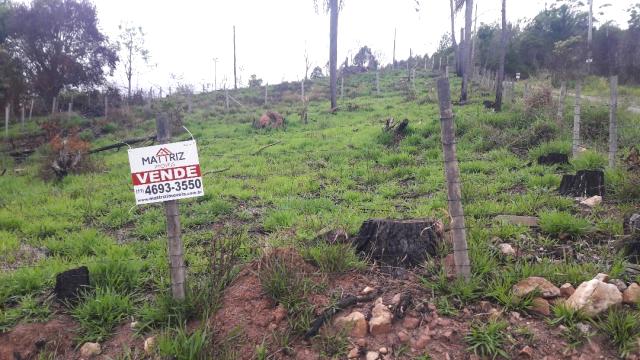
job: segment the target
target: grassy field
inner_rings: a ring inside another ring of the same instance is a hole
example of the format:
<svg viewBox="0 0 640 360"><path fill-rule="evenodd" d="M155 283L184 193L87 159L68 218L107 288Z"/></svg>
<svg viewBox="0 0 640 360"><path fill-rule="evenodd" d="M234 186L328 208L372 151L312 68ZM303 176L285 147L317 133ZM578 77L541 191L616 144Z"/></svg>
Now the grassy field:
<svg viewBox="0 0 640 360"><path fill-rule="evenodd" d="M10 168L24 169L0 178L0 332L11 330L17 323L46 321L60 312L71 314L80 327L76 342L103 341L112 336L117 326L133 317L139 322L138 333L165 333L158 350L166 356L181 350L179 344L209 342L207 330L185 335L184 321L204 317L215 311L218 295L235 270L212 271L211 258L228 250L242 263L258 257L265 248L294 247L313 260L337 245L318 244L317 235L329 229L342 229L353 236L363 221L372 217L399 218L436 217L448 222L437 101L432 74L419 72L415 94L400 71L382 74L382 96L376 96L373 73L350 77L337 114L327 113L326 84L322 79L310 86L309 124L301 124L295 85L290 89L269 89L276 97L273 108L286 115L287 127L281 130L255 130L250 123L264 111L261 89L244 89L233 95L246 106L225 110L221 94L196 95L193 112L184 114L183 122L197 141L203 171L225 170L204 176L205 197L180 201L190 292L185 304L170 300L164 216L162 205L134 206L126 149L92 155L100 165L97 171L67 176L60 182L40 180L39 171L46 150L41 149L23 163L8 162ZM434 264L425 265L425 286L433 288L437 303L458 307L484 298L505 306L519 308L509 291L514 283L530 275L542 276L557 284L586 281L601 271L613 277L623 277L623 256L613 249L616 237L622 234L622 216L639 208L640 193L624 170L607 170L607 201L591 211L580 209L575 200L555 193L562 174L579 169L605 168L608 112L605 105L586 106L583 114L586 144L592 150L563 168L536 165L536 156L553 151L570 152L571 106L568 98L565 121L559 128L553 119L553 106L529 108L519 99L506 105L506 111L497 114L483 108L481 100L491 98L488 91L474 88L471 104L454 107L463 193L473 274L471 281L449 283ZM47 295L53 287L56 272L86 264L90 271L93 288L80 303L62 310ZM111 129L112 133L93 140L94 147L154 132L153 110L134 109L139 121L134 130ZM621 149L626 149L640 137L639 116L620 111ZM540 216L540 230L496 222L493 218L500 214ZM408 134L400 142L382 130L386 118L409 119ZM509 241L527 255L505 261L495 245ZM154 110L176 107L182 100L175 97L154 105ZM459 79L451 79L454 95L459 91ZM360 262L354 259L345 268L358 267ZM183 139L189 136L185 131L173 137ZM16 124L11 134L21 132ZM83 125L92 120L76 120ZM335 255L344 256L343 247ZM257 153L261 147L276 143Z"/></svg>

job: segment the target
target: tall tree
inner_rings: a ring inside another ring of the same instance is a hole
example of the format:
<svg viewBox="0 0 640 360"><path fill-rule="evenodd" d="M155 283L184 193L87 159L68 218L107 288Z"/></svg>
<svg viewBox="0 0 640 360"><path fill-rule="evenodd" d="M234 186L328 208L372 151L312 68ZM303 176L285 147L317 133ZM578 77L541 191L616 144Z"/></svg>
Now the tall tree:
<svg viewBox="0 0 640 360"><path fill-rule="evenodd" d="M329 63L330 89L330 95L331 109L333 110L337 108L337 47L338 25L338 18L339 12L343 4L341 0L322 0L324 3L324 10L330 14L330 40ZM318 6L317 2L318 0L313 0L317 10Z"/></svg>
<svg viewBox="0 0 640 360"><path fill-rule="evenodd" d="M506 0L502 0L502 29L500 47L500 53L498 73L496 81L496 87L495 110L500 111L502 110L503 90L503 85L505 74L505 62L507 42L508 31L507 27L506 10Z"/></svg>
<svg viewBox="0 0 640 360"><path fill-rule="evenodd" d="M461 90L461 94L460 101L463 103L468 100L468 89L470 80L471 64L471 31L473 19L473 0L465 0L465 37L464 46L462 47L463 57L462 55L463 72L463 76Z"/></svg>
<svg viewBox="0 0 640 360"><path fill-rule="evenodd" d="M115 48L99 30L95 7L88 0L34 0L30 5L22 4L15 5L9 20L8 29L7 47L14 58L22 61L26 77L33 89L50 103L65 86L92 86L102 84L105 79L105 71L112 74L118 58Z"/></svg>
<svg viewBox="0 0 640 360"><path fill-rule="evenodd" d="M121 51L124 51L124 62L125 74L128 84L127 93L129 101L132 95L131 88L131 83L135 64L137 59L140 58L145 63L147 63L149 58L149 53L144 44L144 33L141 27L137 27L129 25L119 25L120 33L120 39L118 43Z"/></svg>

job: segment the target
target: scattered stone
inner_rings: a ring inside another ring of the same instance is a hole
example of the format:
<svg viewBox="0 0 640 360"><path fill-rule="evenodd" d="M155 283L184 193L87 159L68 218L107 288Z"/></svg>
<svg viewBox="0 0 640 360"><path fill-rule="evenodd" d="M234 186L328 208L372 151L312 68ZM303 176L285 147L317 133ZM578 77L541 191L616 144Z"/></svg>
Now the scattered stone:
<svg viewBox="0 0 640 360"><path fill-rule="evenodd" d="M389 352L388 351L387 347L382 347L377 351L381 354L385 355Z"/></svg>
<svg viewBox="0 0 640 360"><path fill-rule="evenodd" d="M449 329L444 331L440 334L440 338L450 342L455 332L455 330L453 330Z"/></svg>
<svg viewBox="0 0 640 360"><path fill-rule="evenodd" d="M504 215L499 215L494 218L499 222L502 222L515 225L520 225L530 227L538 227L539 223L539 217L526 216Z"/></svg>
<svg viewBox="0 0 640 360"><path fill-rule="evenodd" d="M347 354L348 359L355 359L359 358L360 354L360 352L358 348L356 346L349 351L348 356Z"/></svg>
<svg viewBox="0 0 640 360"><path fill-rule="evenodd" d="M397 293L399 294L394 295L391 301L391 305L396 306L400 303L402 297L402 293Z"/></svg>
<svg viewBox="0 0 640 360"><path fill-rule="evenodd" d="M521 315L519 312L513 311L510 314L510 322L512 323L516 323L521 321Z"/></svg>
<svg viewBox="0 0 640 360"><path fill-rule="evenodd" d="M356 340L356 344L360 347L362 348L366 348L367 344L367 342L365 338L360 338Z"/></svg>
<svg viewBox="0 0 640 360"><path fill-rule="evenodd" d="M543 298L539 297L537 297L533 299L532 304L531 311L538 314L545 316L549 316L551 314L550 305L548 301Z"/></svg>
<svg viewBox="0 0 640 360"><path fill-rule="evenodd" d="M610 282L608 283L613 284L618 288L619 291L623 292L627 289L627 285L626 284L623 280L619 279L612 279L608 281Z"/></svg>
<svg viewBox="0 0 640 360"><path fill-rule="evenodd" d="M568 283L564 283L566 284L561 285L560 290L561 296L565 298L567 298L571 296L575 291L575 289L572 284Z"/></svg>
<svg viewBox="0 0 640 360"><path fill-rule="evenodd" d="M427 345L430 339L431 338L427 335L425 334L421 334L414 342L413 341L412 348L419 350L423 350Z"/></svg>
<svg viewBox="0 0 640 360"><path fill-rule="evenodd" d="M80 353L81 357L85 359L89 359L93 357L101 354L101 346L99 343L85 342L80 349Z"/></svg>
<svg viewBox="0 0 640 360"><path fill-rule="evenodd" d="M508 256L516 256L516 251L510 244L506 243L502 243L498 245L498 248L503 255Z"/></svg>
<svg viewBox="0 0 640 360"><path fill-rule="evenodd" d="M391 324L393 315L389 309L382 303L381 299L378 299L372 311L372 316L369 322L369 329L371 334L375 336L381 334L385 334L391 331Z"/></svg>
<svg viewBox="0 0 640 360"><path fill-rule="evenodd" d="M350 328L350 334L352 337L361 338L367 336L367 321L363 313L355 311L350 314L345 316L336 318L334 325L339 328L343 328L345 327Z"/></svg>
<svg viewBox="0 0 640 360"><path fill-rule="evenodd" d="M418 328L420 324L421 320L418 318L412 316L408 316L403 319L402 326L406 329L412 330Z"/></svg>
<svg viewBox="0 0 640 360"><path fill-rule="evenodd" d="M588 324L580 322L581 323L576 324L576 328L580 331L581 334L586 335L584 336L590 335L591 331L591 326Z"/></svg>
<svg viewBox="0 0 640 360"><path fill-rule="evenodd" d="M146 355L150 356L154 353L157 341L156 340L156 336L152 336L146 339L145 339L143 347Z"/></svg>
<svg viewBox="0 0 640 360"><path fill-rule="evenodd" d="M580 202L580 204L592 208L602 203L602 197L598 195L597 195L590 197Z"/></svg>
<svg viewBox="0 0 640 360"><path fill-rule="evenodd" d="M64 302L69 301L75 301L81 293L81 291L90 286L89 277L89 270L85 265L77 268L68 270L60 273L56 275L56 281L54 291L57 299Z"/></svg>
<svg viewBox="0 0 640 360"><path fill-rule="evenodd" d="M533 357L533 349L529 346L524 346L526 347L522 348L518 354L519 357L523 358L532 359Z"/></svg>
<svg viewBox="0 0 640 360"><path fill-rule="evenodd" d="M608 274L600 273L593 278L602 282L606 282L605 283L609 281L609 277Z"/></svg>
<svg viewBox="0 0 640 360"><path fill-rule="evenodd" d="M512 290L515 296L519 297L523 297L537 290L538 290L543 298L552 298L560 296L560 289L555 286L547 280L543 278L534 276L522 280L513 286Z"/></svg>
<svg viewBox="0 0 640 360"><path fill-rule="evenodd" d="M375 289L371 287L367 286L360 292L364 295L367 295L375 291Z"/></svg>
<svg viewBox="0 0 640 360"><path fill-rule="evenodd" d="M612 306L622 304L622 295L615 285L605 283L597 279L593 279L582 283L571 296L567 299L566 304L569 307L576 310L582 310L586 316L596 316Z"/></svg>
<svg viewBox="0 0 640 360"><path fill-rule="evenodd" d="M379 357L379 353L375 351L368 351L366 354L366 360L377 360Z"/></svg>
<svg viewBox="0 0 640 360"><path fill-rule="evenodd" d="M637 305L640 300L640 287L637 283L633 283L629 285L629 287L624 291L623 296L623 303L631 305Z"/></svg>
<svg viewBox="0 0 640 360"><path fill-rule="evenodd" d="M134 321L133 320L130 324L130 329L134 330L138 327L139 323L140 322Z"/></svg>
<svg viewBox="0 0 640 360"><path fill-rule="evenodd" d="M407 331L403 330L400 330L397 335L400 342L405 343L409 341L411 337L409 333Z"/></svg>

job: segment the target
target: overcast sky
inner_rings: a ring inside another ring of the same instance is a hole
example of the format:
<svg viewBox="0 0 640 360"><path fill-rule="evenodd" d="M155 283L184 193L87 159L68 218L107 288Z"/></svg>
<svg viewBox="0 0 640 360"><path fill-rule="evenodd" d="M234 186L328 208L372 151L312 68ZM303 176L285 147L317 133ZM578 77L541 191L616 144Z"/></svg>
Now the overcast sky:
<svg viewBox="0 0 640 360"><path fill-rule="evenodd" d="M322 8L316 13L312 0L185 0L177 1L155 0L95 0L101 28L113 40L117 39L118 25L125 22L142 27L146 34L146 44L151 56L150 65L140 69L132 84L148 90L150 86L175 86L171 74L200 90L203 83L214 83L214 65L213 58L217 58L217 81L220 88L225 78L228 86L233 83L233 59L232 26L236 25L237 61L242 84L246 84L250 74L256 74L266 82L277 83L283 80L295 80L304 77L304 54L306 49L313 65L324 66L328 60L328 38L329 18ZM363 45L370 46L384 64L392 59L394 29L397 29L397 59L408 57L410 47L416 54L433 53L442 34L449 31L449 0L421 0L417 12L415 0L346 0L339 17L338 46L338 58L341 63L346 56L353 55ZM507 0L507 15L510 21L532 17L556 0ZM612 20L625 27L628 17L625 11L635 0L594 0L594 9L605 3L613 4L597 19ZM499 20L501 0L476 0L478 7L478 23L492 23ZM124 85L124 72L120 67L112 80ZM455 21L458 32L464 21L464 10Z"/></svg>

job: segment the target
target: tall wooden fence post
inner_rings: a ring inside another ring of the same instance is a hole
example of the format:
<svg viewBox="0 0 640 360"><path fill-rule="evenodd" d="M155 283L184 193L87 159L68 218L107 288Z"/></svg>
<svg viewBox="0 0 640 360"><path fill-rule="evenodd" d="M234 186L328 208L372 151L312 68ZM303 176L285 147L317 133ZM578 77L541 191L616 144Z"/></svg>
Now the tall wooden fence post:
<svg viewBox="0 0 640 360"><path fill-rule="evenodd" d="M178 205L177 200L170 200L164 202L167 225L168 245L169 260L172 296L175 300L184 300L186 292L186 283L185 279L186 275L185 265L183 257L183 245L181 237L181 230ZM157 131L157 139L160 144L165 144L169 142L171 137L171 130L167 115L168 114L162 113L158 115L156 123Z"/></svg>
<svg viewBox="0 0 640 360"><path fill-rule="evenodd" d="M610 122L609 123L609 167L613 169L616 165L616 156L618 144L617 110L618 104L618 76L610 76L610 89L611 93L609 115Z"/></svg>
<svg viewBox="0 0 640 360"><path fill-rule="evenodd" d="M265 108L268 104L268 82L265 86L264 101Z"/></svg>
<svg viewBox="0 0 640 360"><path fill-rule="evenodd" d="M34 99L32 98L30 103L29 114L28 121L31 122L32 118L33 111L34 105Z"/></svg>
<svg viewBox="0 0 640 360"><path fill-rule="evenodd" d="M579 148L581 144L580 136L581 118L581 80L577 80L576 83L575 95L574 114L574 118L572 138L572 154L574 158L578 155Z"/></svg>
<svg viewBox="0 0 640 360"><path fill-rule="evenodd" d="M5 142L8 138L9 121L10 115L10 104L6 104L5 109Z"/></svg>
<svg viewBox="0 0 640 360"><path fill-rule="evenodd" d="M342 75L341 78L341 101L344 101L344 75Z"/></svg>
<svg viewBox="0 0 640 360"><path fill-rule="evenodd" d="M560 92L558 102L558 110L556 118L556 121L559 127L563 125L566 96L567 88L567 82L563 80L561 84Z"/></svg>
<svg viewBox="0 0 640 360"><path fill-rule="evenodd" d="M456 271L456 275L465 279L470 278L470 263L466 238L466 232L463 208L462 203L460 172L456 155L455 134L453 120L454 116L451 103L449 79L445 78L440 78L437 83L439 104L441 120L441 139L444 157L444 164L447 188L449 215L451 219L451 231L454 250L454 258Z"/></svg>
<svg viewBox="0 0 640 360"><path fill-rule="evenodd" d="M25 123L25 108L24 104L21 104L21 130L24 131Z"/></svg>

